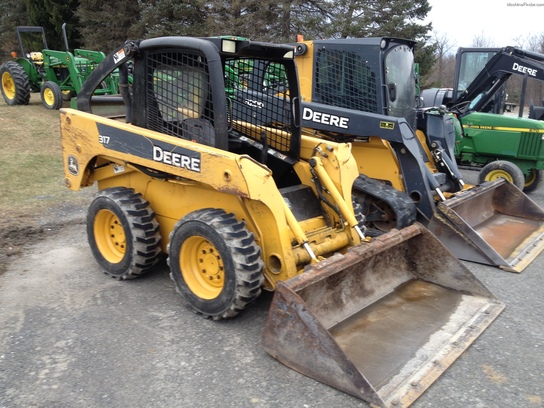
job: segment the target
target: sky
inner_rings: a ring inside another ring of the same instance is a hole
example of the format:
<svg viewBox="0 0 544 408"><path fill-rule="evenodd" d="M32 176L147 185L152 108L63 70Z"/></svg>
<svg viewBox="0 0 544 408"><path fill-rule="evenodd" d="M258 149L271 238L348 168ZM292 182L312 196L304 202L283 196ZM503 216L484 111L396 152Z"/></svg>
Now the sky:
<svg viewBox="0 0 544 408"><path fill-rule="evenodd" d="M530 36L544 34L544 0L455 0L451 1L439 0L427 0L432 8L424 23L432 22L434 31L438 34L439 38L444 35L448 37L449 44L454 45L451 52L455 53L458 47L472 47L474 37L482 37L488 40L490 46L497 47L514 46L521 45L514 40L518 37L524 39Z"/></svg>

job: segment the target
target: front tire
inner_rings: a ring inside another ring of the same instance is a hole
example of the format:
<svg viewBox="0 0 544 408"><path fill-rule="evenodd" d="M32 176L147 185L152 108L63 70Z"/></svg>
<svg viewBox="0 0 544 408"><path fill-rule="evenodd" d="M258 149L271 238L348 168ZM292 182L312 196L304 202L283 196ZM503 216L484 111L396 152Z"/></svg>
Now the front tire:
<svg viewBox="0 0 544 408"><path fill-rule="evenodd" d="M479 173L479 182L480 184L487 181L493 181L501 178L505 179L513 184L521 190L524 190L525 178L520 168L511 162L502 160L496 160L485 165Z"/></svg>
<svg viewBox="0 0 544 408"><path fill-rule="evenodd" d="M192 212L177 222L171 235L168 247L168 262L171 272L171 278L175 282L177 290L192 309L207 318L218 320L233 317L252 303L260 295L264 277L262 272L264 264L260 257L261 251L255 242L253 234L247 230L245 223L237 220L233 214L217 209L208 208Z"/></svg>
<svg viewBox="0 0 544 408"><path fill-rule="evenodd" d="M136 278L148 271L157 263L161 251L159 225L149 203L138 193L131 189L123 187L115 187L101 190L97 195L89 207L87 218L87 236L94 257L107 274L119 280Z"/></svg>
<svg viewBox="0 0 544 408"><path fill-rule="evenodd" d="M0 66L1 93L5 101L8 105L28 105L30 98L30 90L29 79L23 68L18 64L12 61L8 61Z"/></svg>
<svg viewBox="0 0 544 408"><path fill-rule="evenodd" d="M54 82L50 81L46 81L41 88L41 99L44 106L48 109L54 110L58 110L62 107L63 101L63 94L59 85Z"/></svg>

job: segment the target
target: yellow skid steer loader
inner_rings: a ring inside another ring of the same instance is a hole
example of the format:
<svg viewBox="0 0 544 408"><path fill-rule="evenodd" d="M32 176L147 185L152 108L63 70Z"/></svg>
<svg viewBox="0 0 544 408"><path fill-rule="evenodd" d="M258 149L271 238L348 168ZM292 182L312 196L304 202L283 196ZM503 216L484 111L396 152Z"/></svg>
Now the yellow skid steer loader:
<svg viewBox="0 0 544 408"><path fill-rule="evenodd" d="M511 272L520 272L544 250L544 211L528 197L511 184L501 180L476 186L465 184L456 163L454 154L455 132L455 118L437 109L416 111L416 77L414 73L414 42L395 38L380 37L376 38L304 41L294 45L304 103L303 126L312 135L328 140L350 142L361 176L354 185L354 196L363 208L369 230L375 234L409 225L416 219L425 225L460 259L492 265ZM309 101L323 105L316 109ZM334 122L328 119L338 117Z"/></svg>
<svg viewBox="0 0 544 408"><path fill-rule="evenodd" d="M487 327L505 307L431 234L418 223L399 231L395 229L372 241L366 238L360 208L352 202L351 190L358 173L349 143L335 143L301 135L299 87L292 47L228 37L205 38L165 37L129 42L113 52L93 72L77 97L77 109L61 109L61 129L66 185L74 190L97 183L99 190L87 213L87 235L93 255L104 272L118 279L132 279L152 269L162 252L167 254L171 276L180 295L192 310L215 320L233 317L251 304L264 289L276 291L261 344L278 359L301 372L379 406L409 406ZM260 70L259 83L274 65L282 68L281 96L264 98L242 83L227 89L230 73L243 74L249 67ZM114 69L119 69L121 95L97 98L92 92ZM92 112L95 104L106 114L110 105L115 115L102 116ZM129 86L128 62L133 68L132 90ZM117 117L121 106L126 114Z"/></svg>

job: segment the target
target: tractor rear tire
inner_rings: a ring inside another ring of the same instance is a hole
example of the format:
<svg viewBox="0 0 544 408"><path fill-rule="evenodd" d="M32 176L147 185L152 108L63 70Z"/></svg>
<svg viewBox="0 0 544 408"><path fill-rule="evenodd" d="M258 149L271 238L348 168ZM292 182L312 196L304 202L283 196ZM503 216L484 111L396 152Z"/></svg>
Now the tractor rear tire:
<svg viewBox="0 0 544 408"><path fill-rule="evenodd" d="M524 185L523 190L525 193L529 193L534 191L537 190L540 185L542 181L542 170L532 169L531 169L528 177L525 177L525 181Z"/></svg>
<svg viewBox="0 0 544 408"><path fill-rule="evenodd" d="M260 294L264 279L263 270L264 264L260 257L262 251L255 242L254 235L247 230L245 223L237 220L233 214L220 209L207 208L190 213L177 222L171 235L168 247L168 262L173 280L179 293L193 310L207 318L218 320L233 317L252 303Z"/></svg>
<svg viewBox="0 0 544 408"><path fill-rule="evenodd" d="M12 61L8 61L0 66L1 93L5 101L8 105L28 105L30 98L30 88L29 79L23 68L18 64Z"/></svg>
<svg viewBox="0 0 544 408"><path fill-rule="evenodd" d="M63 94L59 85L54 82L50 81L46 81L41 88L41 99L44 106L48 109L54 110L58 110L62 107L63 103Z"/></svg>
<svg viewBox="0 0 544 408"><path fill-rule="evenodd" d="M525 178L521 169L512 162L502 160L498 160L489 163L483 167L479 174L479 182L480 184L487 181L493 181L501 178L505 179L513 184L521 190L524 190Z"/></svg>
<svg viewBox="0 0 544 408"><path fill-rule="evenodd" d="M158 262L161 251L160 244L161 238L155 214L151 209L149 203L138 193L131 189L123 187L114 187L99 191L89 207L87 218L87 236L94 257L107 274L119 280L135 278L147 272Z"/></svg>

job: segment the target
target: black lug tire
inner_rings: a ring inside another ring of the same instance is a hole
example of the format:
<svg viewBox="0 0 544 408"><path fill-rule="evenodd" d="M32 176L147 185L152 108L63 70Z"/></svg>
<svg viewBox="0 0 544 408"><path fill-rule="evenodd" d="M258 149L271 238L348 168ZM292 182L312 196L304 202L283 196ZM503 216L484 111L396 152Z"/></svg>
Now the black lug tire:
<svg viewBox="0 0 544 408"><path fill-rule="evenodd" d="M524 185L523 190L526 193L530 193L538 189L542 181L542 170L532 169L531 169L528 177L525 177L525 181Z"/></svg>
<svg viewBox="0 0 544 408"><path fill-rule="evenodd" d="M62 108L63 102L63 94L59 85L54 82L50 81L46 81L41 87L41 99L44 106L48 109L54 110L58 110Z"/></svg>
<svg viewBox="0 0 544 408"><path fill-rule="evenodd" d="M237 220L233 214L220 209L207 208L195 211L187 215L177 222L170 236L168 247L168 262L173 280L179 293L193 310L207 318L218 320L234 317L253 302L260 294L264 279L263 270L264 264L260 256L262 251L255 242L254 235L246 229L245 223Z"/></svg>
<svg viewBox="0 0 544 408"><path fill-rule="evenodd" d="M496 160L485 165L479 173L479 185L487 181L492 181L500 178L504 178L513 184L521 190L523 190L525 183L525 178L520 168L511 162L503 160Z"/></svg>
<svg viewBox="0 0 544 408"><path fill-rule="evenodd" d="M355 181L353 185L352 196L354 202L358 203L365 220L366 232L367 236L379 236L389 231L394 228L401 229L412 224L416 221L417 215L416 207L412 200L403 192L396 190L392 187L381 182L370 178L364 175L360 175Z"/></svg>
<svg viewBox="0 0 544 408"><path fill-rule="evenodd" d="M99 191L90 206L87 215L87 234L90 247L95 258L106 274L120 280L136 278L150 270L158 261L161 252L159 226L156 217L149 204L140 194L131 189L123 187L114 187Z"/></svg>
<svg viewBox="0 0 544 408"><path fill-rule="evenodd" d="M10 61L0 65L0 89L5 102L9 105L28 105L30 98L30 88L29 79L23 68L15 62Z"/></svg>
<svg viewBox="0 0 544 408"><path fill-rule="evenodd" d="M354 213L358 226L362 233L366 235L367 231L366 220L366 218L363 213L362 207L357 201L353 200L352 199L353 210L354 208Z"/></svg>

